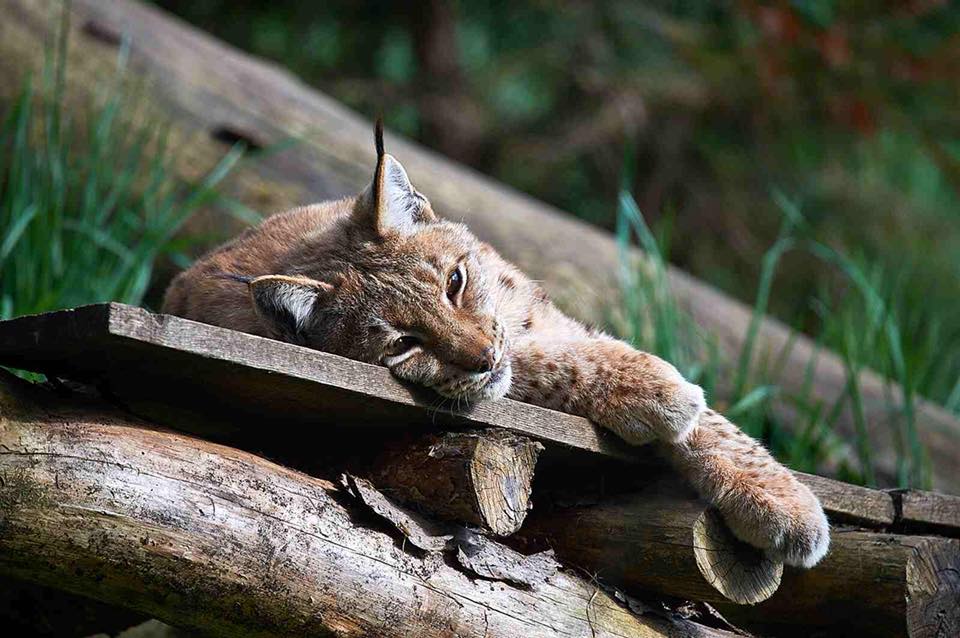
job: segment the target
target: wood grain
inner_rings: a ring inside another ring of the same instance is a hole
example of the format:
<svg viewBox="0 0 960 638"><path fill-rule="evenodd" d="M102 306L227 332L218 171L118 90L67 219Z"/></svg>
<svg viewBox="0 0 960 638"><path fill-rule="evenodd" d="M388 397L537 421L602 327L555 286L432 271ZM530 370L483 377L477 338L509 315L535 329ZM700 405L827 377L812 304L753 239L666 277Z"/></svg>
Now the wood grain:
<svg viewBox="0 0 960 638"><path fill-rule="evenodd" d="M379 526L368 527L359 504L330 481L301 474L240 451L179 434L157 430L104 407L61 399L0 371L0 572L144 612L166 622L214 636L463 637L596 637L727 636L731 634L679 619L635 615L585 579L560 571L525 588L506 581L475 578L443 560L438 554L409 551Z"/></svg>
<svg viewBox="0 0 960 638"><path fill-rule="evenodd" d="M426 435L414 441L391 446L375 462L369 474L377 487L393 499L415 506L434 517L472 526L499 536L508 536L520 528L531 506L530 497L537 458L543 446L531 440L499 428L479 431L453 432Z"/></svg>
<svg viewBox="0 0 960 638"><path fill-rule="evenodd" d="M132 72L145 96L143 113L169 121L177 171L185 179L197 179L214 166L225 150L223 130L263 148L297 139L282 152L267 153L234 171L227 192L252 208L270 212L357 192L370 180L374 159L369 122L291 76L286 70L241 53L146 4L130 0L73 0L73 31L66 77L66 94L72 112L82 119L103 83L114 80L118 45L128 39ZM414 182L444 215L467 223L472 230L539 281L566 310L582 319L603 324L617 310L619 259L612 236L398 137L387 134L387 148L404 162ZM4 18L0 25L0 99L13 97L27 71L41 69L60 3L53 0L3 0ZM790 343L780 378L786 397L802 393L810 360L815 362L810 398L832 406L847 382L841 361L802 336L794 338L784 324L768 319L761 326L756 347L757 361L778 356ZM749 308L679 270L669 270L674 293L700 326L718 337L722 352L733 362L742 347L751 317ZM918 398L915 405L919 434L930 455L935 489L960 494L960 474L954 470L960 451L960 422L940 406ZM879 476L891 483L896 474L896 445L889 422L896 421L902 392L868 371L860 376L861 394ZM190 230L209 237L223 237L238 230L235 219L214 208L191 223ZM844 408L834 428L841 441L855 441L856 429L850 411ZM786 426L798 421L788 400L775 406ZM858 463L849 447L841 446L841 454L826 461Z"/></svg>
<svg viewBox="0 0 960 638"><path fill-rule="evenodd" d="M357 430L374 428L403 432L444 428L500 428L544 443L546 455L562 455L562 463L576 463L581 456L632 463L640 452L582 418L511 400L489 401L459 412L438 404L435 397L396 381L386 369L326 353L119 304L102 304L0 322L0 364L70 377L94 383L140 415L178 430L259 449L278 432L295 435L296 445L321 447L337 437L358 439ZM960 535L956 522L957 498L914 490L904 495L850 485L826 478L797 472L798 478L813 490L834 522L886 530L926 527L951 536ZM271 423L270 437L258 424ZM903 499L904 506L895 505L894 498Z"/></svg>

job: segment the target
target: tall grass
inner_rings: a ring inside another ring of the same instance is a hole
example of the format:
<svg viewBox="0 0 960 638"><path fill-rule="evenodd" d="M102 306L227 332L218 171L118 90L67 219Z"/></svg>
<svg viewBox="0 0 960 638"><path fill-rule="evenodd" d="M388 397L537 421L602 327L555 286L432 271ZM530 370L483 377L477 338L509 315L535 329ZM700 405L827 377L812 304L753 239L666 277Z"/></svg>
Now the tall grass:
<svg viewBox="0 0 960 638"><path fill-rule="evenodd" d="M104 89L102 98L87 121L72 119L64 101L65 41L61 38L41 78L28 78L0 124L0 318L112 300L141 304L158 258L183 251L185 241L175 239L176 233L192 214L215 196L215 188L243 154L241 147L234 147L198 185L186 186L175 179L167 149L168 131L155 123L135 125L124 115L135 110L135 100L125 88L123 69L126 56L122 51L115 83Z"/></svg>
<svg viewBox="0 0 960 638"><path fill-rule="evenodd" d="M936 359L916 358L908 364L903 351L904 339L891 281L822 243L809 238L798 206L778 192L773 197L785 216L780 235L764 256L751 318L742 347L732 363L719 357L716 337L700 329L678 304L670 288L664 246L649 228L629 191L620 191L616 233L620 245L626 320L621 329L636 346L670 360L691 380L701 384L719 407L750 434L766 439L780 459L800 470L816 471L826 458L834 457L840 446L850 444L856 452L857 465L843 467L844 478L871 485L877 481L859 382L860 372L869 366L903 389L901 401L888 396L897 455L897 482L902 486L929 486L929 463L916 431L915 404L918 378ZM835 347L846 369L846 384L841 397L831 405L822 404L811 395L813 368L808 365L802 389L788 397L776 381L793 344L792 338L780 352L761 361L754 352L781 258L790 251L804 251L832 265L854 294L847 295L839 306L832 306L822 299L818 305L822 326L815 338L818 346L827 340ZM832 430L844 406L850 409L856 431L855 441L843 441ZM787 429L771 408L773 399L790 403L799 421ZM628 248L636 241L647 256L639 265L629 255Z"/></svg>

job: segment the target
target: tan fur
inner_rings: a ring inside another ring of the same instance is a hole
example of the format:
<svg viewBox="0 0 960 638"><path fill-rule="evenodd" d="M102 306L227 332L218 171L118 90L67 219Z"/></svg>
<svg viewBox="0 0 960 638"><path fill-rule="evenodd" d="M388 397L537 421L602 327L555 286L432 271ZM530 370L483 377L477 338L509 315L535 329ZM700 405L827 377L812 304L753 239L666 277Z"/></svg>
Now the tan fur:
<svg viewBox="0 0 960 638"><path fill-rule="evenodd" d="M397 160L381 154L371 187L356 197L304 207L272 217L197 262L173 281L165 297L163 312L254 334L279 338L388 367L398 378L428 387L453 400L468 402L504 396L585 416L635 444L660 440L677 469L711 502L717 505L738 537L766 551L772 558L796 565L813 566L827 551L830 530L817 498L759 445L715 412L706 409L702 389L685 381L671 364L564 316L549 300L540 287L459 224L439 220L424 197L414 190ZM465 274L466 286L452 302L448 295L451 273L459 268ZM396 355L402 335L419 343ZM298 319L284 322L286 302ZM289 294L299 281L304 287Z"/></svg>

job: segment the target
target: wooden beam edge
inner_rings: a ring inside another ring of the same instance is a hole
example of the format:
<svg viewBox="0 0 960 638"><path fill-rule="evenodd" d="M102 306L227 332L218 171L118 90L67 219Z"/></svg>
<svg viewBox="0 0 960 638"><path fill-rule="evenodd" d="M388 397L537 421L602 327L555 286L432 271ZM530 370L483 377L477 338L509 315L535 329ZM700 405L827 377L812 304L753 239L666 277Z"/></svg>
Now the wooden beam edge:
<svg viewBox="0 0 960 638"><path fill-rule="evenodd" d="M38 343L46 330L56 331L58 350L67 353L96 347L106 339L130 340L152 347L168 348L189 354L328 385L350 392L371 393L354 385L353 380L364 378L367 388L376 388L377 397L392 403L429 409L410 389L394 379L386 369L327 353L277 341L270 344L271 351L294 350L297 357L265 357L258 354L263 348L238 348L254 357L246 360L217 348L216 344L231 340L242 346L271 340L167 315L161 315L121 303L106 303L18 318L0 323L0 361L29 368L30 344L22 342L24 333ZM838 523L905 532L913 531L960 537L960 497L914 490L883 491L844 483L820 476L794 472L820 498L831 519ZM505 399L478 405L466 413L448 412L466 418L473 426L501 428L529 436L544 442L621 460L634 460L634 451L583 418L511 400ZM47 362L32 368L42 372ZM184 338L187 333L194 337L187 343ZM197 333L207 339L196 340Z"/></svg>

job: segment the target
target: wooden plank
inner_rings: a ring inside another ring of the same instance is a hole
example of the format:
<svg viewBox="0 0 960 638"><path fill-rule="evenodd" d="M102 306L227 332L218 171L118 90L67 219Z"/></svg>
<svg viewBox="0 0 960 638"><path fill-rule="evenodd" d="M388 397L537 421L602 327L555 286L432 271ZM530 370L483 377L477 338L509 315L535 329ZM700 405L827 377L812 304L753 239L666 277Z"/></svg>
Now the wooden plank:
<svg viewBox="0 0 960 638"><path fill-rule="evenodd" d="M234 423L267 422L274 426L285 423L303 427L385 425L389 426L500 427L544 442L624 460L633 459L633 451L613 435L600 430L584 418L506 399L481 403L458 412L438 402L434 395L395 380L387 369L319 351L111 302L0 322L0 364L72 377L103 385L114 395L132 404L139 413L177 427L184 416L204 434L204 427L222 430L224 421ZM174 406L169 418L162 418L164 405Z"/></svg>
<svg viewBox="0 0 960 638"><path fill-rule="evenodd" d="M131 69L144 79L144 103L171 126L171 146L177 147L175 171L191 181L216 164L226 149L217 132L233 131L262 148L294 138L297 144L239 167L230 178L229 194L260 211L272 212L293 206L356 193L369 182L374 157L369 122L275 66L240 52L153 7L130 0L73 0L73 30L65 80L72 111L81 120L103 82L115 80L117 45L128 41ZM403 161L415 184L444 216L466 222L472 230L545 286L567 311L586 321L605 322L618 298L619 253L610 235L398 137L387 135L387 147ZM10 98L21 85L25 71L42 68L61 4L52 0L7 0L5 18L0 23L0 96ZM842 361L801 335L793 341L788 327L769 319L763 322L755 349L759 359L775 355L792 342L780 380L788 397L806 387L807 362L816 360L811 396L831 406L847 384ZM722 351L728 354L740 352L751 318L750 308L680 271L669 270L674 294L701 327L718 337ZM954 466L960 450L960 424L954 415L933 403L915 397L918 433L929 451L936 489L960 494L960 475ZM867 370L860 375L861 393L875 462L881 478L891 483L896 474L896 443L887 424L899 413L889 405L901 401L901 391ZM193 220L191 229L201 236L214 237L237 226L233 217L213 212ZM857 434L850 410L843 410L835 426L840 438L852 441ZM786 428L796 421L789 401L775 403ZM856 457L848 446L841 458L856 465Z"/></svg>
<svg viewBox="0 0 960 638"><path fill-rule="evenodd" d="M898 526L905 531L934 533L954 537L960 537L960 497L918 490L896 490L891 493L897 505L898 511Z"/></svg>
<svg viewBox="0 0 960 638"><path fill-rule="evenodd" d="M820 500L833 523L843 523L874 528L888 528L893 526L897 519L894 503L889 493L883 491L845 483L815 475L795 471L796 476L813 491Z"/></svg>

